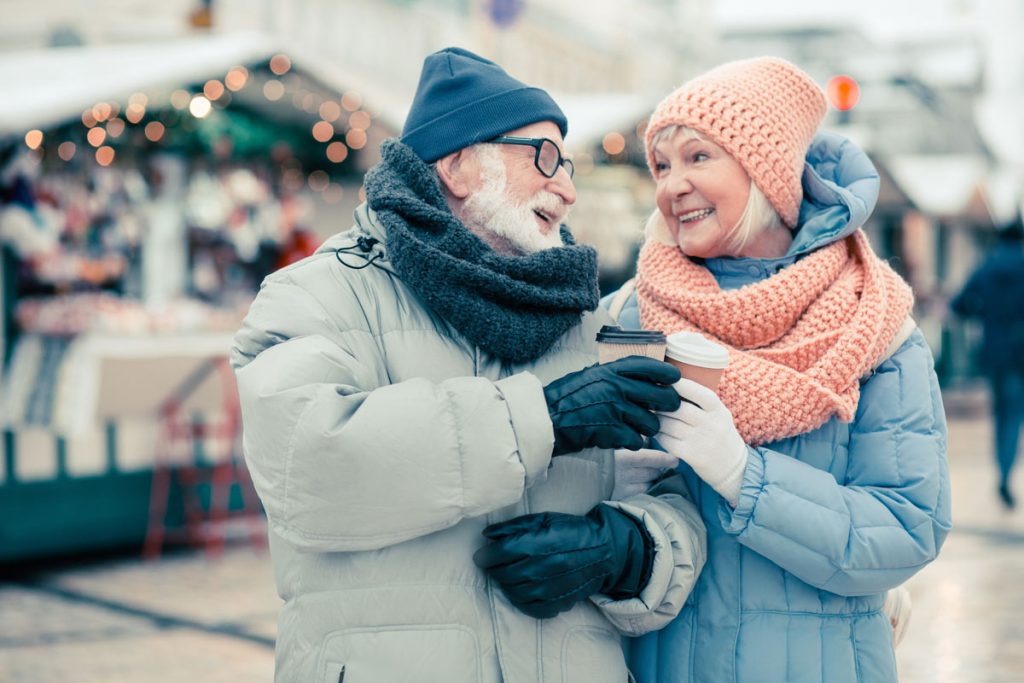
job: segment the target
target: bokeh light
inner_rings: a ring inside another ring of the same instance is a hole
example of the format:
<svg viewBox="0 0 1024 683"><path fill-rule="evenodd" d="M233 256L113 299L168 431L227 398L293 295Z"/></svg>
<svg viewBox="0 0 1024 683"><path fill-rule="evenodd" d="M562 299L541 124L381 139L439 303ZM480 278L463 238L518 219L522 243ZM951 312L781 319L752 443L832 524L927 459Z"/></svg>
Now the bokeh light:
<svg viewBox="0 0 1024 683"><path fill-rule="evenodd" d="M321 104L319 108L319 116L326 121L333 122L339 118L341 113L341 109L338 103L332 100L328 100Z"/></svg>
<svg viewBox="0 0 1024 683"><path fill-rule="evenodd" d="M838 111L847 111L851 109L858 103L860 96L860 90L859 85L855 79L847 75L838 75L829 79L826 90L830 102Z"/></svg>
<svg viewBox="0 0 1024 683"><path fill-rule="evenodd" d="M98 122L105 121L111 114L112 110L109 103L102 102L96 104L92 109L92 117Z"/></svg>
<svg viewBox="0 0 1024 683"><path fill-rule="evenodd" d="M179 110L182 110L188 107L191 100L191 95L187 90L179 89L173 92L170 97L170 101L173 107Z"/></svg>
<svg viewBox="0 0 1024 683"><path fill-rule="evenodd" d="M318 121L312 128L312 136L319 142L326 142L332 138L334 134L334 128L332 124L325 121Z"/></svg>
<svg viewBox="0 0 1024 683"><path fill-rule="evenodd" d="M585 152L574 154L573 161L576 176L577 175L587 175L593 172L595 165L595 161L592 155Z"/></svg>
<svg viewBox="0 0 1024 683"><path fill-rule="evenodd" d="M275 74L280 76L288 72L291 67L291 60L285 54L278 54L271 58L269 66L271 71Z"/></svg>
<svg viewBox="0 0 1024 683"><path fill-rule="evenodd" d="M357 111L352 113L349 119L349 125L351 128L365 130L369 128L371 124L371 118L367 112L363 111Z"/></svg>
<svg viewBox="0 0 1024 683"><path fill-rule="evenodd" d="M326 172L322 170L316 170L309 174L307 181L310 188L317 192L321 192L326 189L330 181Z"/></svg>
<svg viewBox="0 0 1024 683"><path fill-rule="evenodd" d="M279 80L273 79L266 82L263 87L263 94L268 100L275 101L279 100L284 95L285 89L284 85Z"/></svg>
<svg viewBox="0 0 1024 683"><path fill-rule="evenodd" d="M24 140L27 147L34 150L41 146L43 139L43 134L39 129L34 129L27 132L24 137Z"/></svg>
<svg viewBox="0 0 1024 683"><path fill-rule="evenodd" d="M101 166L109 166L113 161L115 157L115 150L109 146L102 146L96 150L95 157L97 163Z"/></svg>
<svg viewBox="0 0 1024 683"><path fill-rule="evenodd" d="M249 72L244 66L237 66L230 70L225 77L225 84L229 91L236 92L244 88L248 81L249 77Z"/></svg>
<svg viewBox="0 0 1024 683"><path fill-rule="evenodd" d="M201 95L195 95L192 99L189 105L189 111L195 118L204 118L209 114L212 108L210 100Z"/></svg>
<svg viewBox="0 0 1024 683"><path fill-rule="evenodd" d="M204 84L203 92L206 97L211 100L217 100L224 94L225 90L224 85L219 80L211 79Z"/></svg>
<svg viewBox="0 0 1024 683"><path fill-rule="evenodd" d="M144 127L144 134L147 139L152 142L157 142L165 135L165 126L161 123L157 121L151 121Z"/></svg>
<svg viewBox="0 0 1024 683"><path fill-rule="evenodd" d="M625 149L625 141L624 136L617 132L613 132L605 135L602 141L602 146L605 152L610 155L617 155L622 153Z"/></svg>
<svg viewBox="0 0 1024 683"><path fill-rule="evenodd" d="M357 150L363 148L367 142L367 136L365 131L361 129L351 129L346 135L345 140L347 145L351 148Z"/></svg>
<svg viewBox="0 0 1024 683"><path fill-rule="evenodd" d="M129 106L125 114L127 121L133 124L139 123L144 117L145 113L145 109L140 106L134 104Z"/></svg>
<svg viewBox="0 0 1024 683"><path fill-rule="evenodd" d="M336 141L329 144L326 149L326 155L329 160L335 163L341 163L348 157L348 149L345 144L339 141Z"/></svg>
<svg viewBox="0 0 1024 683"><path fill-rule="evenodd" d="M88 131L86 137L88 142L94 147L98 147L102 146L107 136L105 129L98 127L94 127Z"/></svg>
<svg viewBox="0 0 1024 683"><path fill-rule="evenodd" d="M107 134L113 138L118 138L123 132L125 128L125 121L116 117L109 120L106 126Z"/></svg>
<svg viewBox="0 0 1024 683"><path fill-rule="evenodd" d="M344 93L341 100L341 105L346 111L353 112L359 109L362 103L362 96L358 93L354 91L349 91Z"/></svg>
<svg viewBox="0 0 1024 683"><path fill-rule="evenodd" d="M58 146L58 156L65 161L70 161L75 156L77 149L75 143L69 141L65 141Z"/></svg>

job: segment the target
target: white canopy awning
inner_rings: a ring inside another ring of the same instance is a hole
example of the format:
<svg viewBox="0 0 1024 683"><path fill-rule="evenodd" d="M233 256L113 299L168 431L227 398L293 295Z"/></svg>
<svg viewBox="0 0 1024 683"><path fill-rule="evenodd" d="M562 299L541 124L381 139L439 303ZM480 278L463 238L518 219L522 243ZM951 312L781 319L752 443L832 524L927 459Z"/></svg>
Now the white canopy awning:
<svg viewBox="0 0 1024 683"><path fill-rule="evenodd" d="M0 108L0 136L18 136L33 128L43 129L79 118L84 110L104 101L124 101L135 92L167 91L215 78L221 78L235 65L251 66L269 59L278 52L289 54L294 68L339 93L354 90L361 94L366 107L391 131L399 133L415 93L369 75L308 53L299 46L284 46L264 35L249 33L232 33L142 44L58 48L17 53L0 53L0 90L4 95L4 106ZM571 122L568 143L571 149L582 150L599 143L605 134L613 131L628 132L653 109L654 99L631 93L553 94Z"/></svg>
<svg viewBox="0 0 1024 683"><path fill-rule="evenodd" d="M164 88L171 89L213 78L223 78L227 70L236 65L253 64L274 54L274 46L267 38L251 34L233 34L144 44L58 48L17 53L0 53L0 90L5 104L0 108L0 135L19 134L34 127L42 129L80 117L83 111L101 101L123 101L136 92Z"/></svg>
<svg viewBox="0 0 1024 683"><path fill-rule="evenodd" d="M984 199L995 224L999 225L1007 223L1013 219L1022 209L1021 203L1024 198L1024 167L1005 164L994 168L987 178L983 187Z"/></svg>
<svg viewBox="0 0 1024 683"><path fill-rule="evenodd" d="M975 114L979 130L984 140L997 158L1011 164L1024 165L1024 107L1024 94L1002 92L988 94L979 99L975 105Z"/></svg>
<svg viewBox="0 0 1024 683"><path fill-rule="evenodd" d="M988 164L982 157L974 155L906 155L889 158L886 163L895 181L917 207L925 213L937 216L955 216L967 212L972 201L977 195L988 173Z"/></svg>

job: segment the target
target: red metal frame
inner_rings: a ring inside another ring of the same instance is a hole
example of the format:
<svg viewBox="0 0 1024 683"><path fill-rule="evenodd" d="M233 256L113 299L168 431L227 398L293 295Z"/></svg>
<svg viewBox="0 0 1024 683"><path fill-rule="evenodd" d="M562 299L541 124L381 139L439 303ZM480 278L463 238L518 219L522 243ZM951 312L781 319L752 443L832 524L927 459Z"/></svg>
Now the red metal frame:
<svg viewBox="0 0 1024 683"><path fill-rule="evenodd" d="M218 556L224 549L226 522L232 518L244 518L248 525L250 542L257 547L266 547L266 535L261 508L241 453L240 407L233 373L225 357L207 359L161 405L161 438L156 448L149 505L149 518L142 556L147 559L158 559L166 542L181 539L195 547L203 547L212 558ZM221 412L215 421L198 423L182 411L190 396L213 372L217 374L221 396ZM197 441L211 438L227 445L230 452L212 465L197 465L193 450ZM172 480L178 484L182 495L184 523L181 527L168 527L167 511ZM242 510L230 511L230 492L233 485L240 486L243 503ZM207 483L210 488L209 506L205 510L197 489ZM175 462L175 454L182 446L187 449L186 463Z"/></svg>

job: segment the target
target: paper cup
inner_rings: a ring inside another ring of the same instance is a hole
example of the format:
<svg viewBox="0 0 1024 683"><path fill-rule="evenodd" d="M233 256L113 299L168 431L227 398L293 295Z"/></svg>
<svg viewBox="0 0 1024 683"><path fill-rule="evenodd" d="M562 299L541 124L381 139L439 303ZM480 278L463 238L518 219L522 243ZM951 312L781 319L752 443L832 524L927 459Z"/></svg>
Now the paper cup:
<svg viewBox="0 0 1024 683"><path fill-rule="evenodd" d="M668 336L666 345L665 360L678 368L683 377L697 382L717 392L722 373L728 364L729 356L726 348L707 339L699 333L689 332L679 332Z"/></svg>
<svg viewBox="0 0 1024 683"><path fill-rule="evenodd" d="M596 336L598 347L599 362L603 364L632 355L644 356L658 360L664 360L666 344L666 337L661 331L639 330L625 330L617 326L603 326Z"/></svg>

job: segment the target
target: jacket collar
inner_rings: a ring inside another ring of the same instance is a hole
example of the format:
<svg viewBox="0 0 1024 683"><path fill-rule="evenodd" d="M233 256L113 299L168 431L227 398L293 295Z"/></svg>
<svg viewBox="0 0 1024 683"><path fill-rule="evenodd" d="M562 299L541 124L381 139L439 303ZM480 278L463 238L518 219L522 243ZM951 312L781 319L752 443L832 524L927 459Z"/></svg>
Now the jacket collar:
<svg viewBox="0 0 1024 683"><path fill-rule="evenodd" d="M374 211L364 202L357 207L354 212L355 225L351 229L333 236L327 240L317 249L317 253L340 251L339 258L343 258L348 265L359 266L373 258L373 265L393 274L395 270L387 257L385 228L378 222ZM369 247L369 251L364 250L361 244Z"/></svg>

